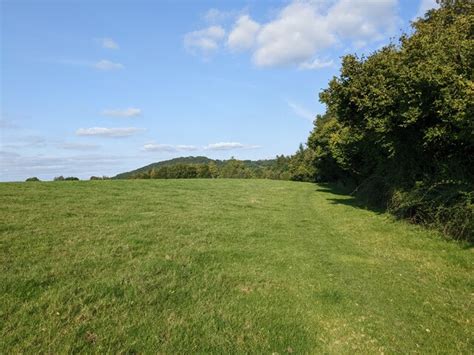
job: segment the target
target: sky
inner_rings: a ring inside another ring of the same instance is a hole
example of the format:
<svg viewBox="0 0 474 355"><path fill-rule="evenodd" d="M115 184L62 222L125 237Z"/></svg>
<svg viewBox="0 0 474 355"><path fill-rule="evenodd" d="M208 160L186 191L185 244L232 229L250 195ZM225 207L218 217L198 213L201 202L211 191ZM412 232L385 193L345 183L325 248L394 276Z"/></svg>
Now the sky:
<svg viewBox="0 0 474 355"><path fill-rule="evenodd" d="M318 101L318 94L339 71L342 56L348 54L367 55L410 31L410 22L437 4L434 0L296 0L276 1L107 0L1 0L0 5L1 36L0 109L0 181L21 181L32 176L48 181L59 175L88 179L91 175L110 176L155 162L181 156L205 156L217 159L266 159L294 153L300 144L306 141L316 115L324 113L326 107Z"/></svg>

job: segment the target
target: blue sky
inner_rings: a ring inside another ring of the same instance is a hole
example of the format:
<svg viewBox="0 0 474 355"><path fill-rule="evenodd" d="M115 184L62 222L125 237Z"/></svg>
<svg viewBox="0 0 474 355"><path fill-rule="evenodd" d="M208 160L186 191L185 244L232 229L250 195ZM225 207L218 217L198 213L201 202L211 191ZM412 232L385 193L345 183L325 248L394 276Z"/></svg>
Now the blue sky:
<svg viewBox="0 0 474 355"><path fill-rule="evenodd" d="M92 175L113 175L157 161L180 156L203 155L213 158L265 159L280 154L292 154L307 137L315 115L324 112L324 106L318 102L318 93L339 70L341 56L349 53L368 54L409 29L409 22L436 4L434 0L192 1L32 0L3 0L1 4L1 64L0 179L4 181L23 180L31 175L47 180L59 175L88 178Z"/></svg>

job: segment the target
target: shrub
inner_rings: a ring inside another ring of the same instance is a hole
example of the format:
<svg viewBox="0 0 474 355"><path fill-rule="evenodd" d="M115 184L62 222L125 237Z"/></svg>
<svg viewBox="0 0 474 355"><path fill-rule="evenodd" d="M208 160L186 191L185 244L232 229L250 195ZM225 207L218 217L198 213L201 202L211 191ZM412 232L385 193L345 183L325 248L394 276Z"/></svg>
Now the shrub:
<svg viewBox="0 0 474 355"><path fill-rule="evenodd" d="M474 186L459 181L445 180L431 185L419 182L414 189L406 190L398 189L393 192L388 208L390 212L401 218L406 218L413 222L422 224L434 227L442 231L445 235L450 236L454 239L465 239L474 243Z"/></svg>
<svg viewBox="0 0 474 355"><path fill-rule="evenodd" d="M54 181L77 181L80 179L76 177L68 177L64 178L63 176L59 176L54 178Z"/></svg>
<svg viewBox="0 0 474 355"><path fill-rule="evenodd" d="M27 182L36 182L40 181L40 179L36 177L30 177L25 180Z"/></svg>

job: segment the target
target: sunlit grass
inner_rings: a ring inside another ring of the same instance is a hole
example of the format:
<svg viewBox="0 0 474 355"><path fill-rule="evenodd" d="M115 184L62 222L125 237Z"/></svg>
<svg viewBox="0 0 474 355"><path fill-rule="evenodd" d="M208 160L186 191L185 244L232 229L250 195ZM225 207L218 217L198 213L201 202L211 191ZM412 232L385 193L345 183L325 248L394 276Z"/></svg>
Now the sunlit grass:
<svg viewBox="0 0 474 355"><path fill-rule="evenodd" d="M313 184L258 180L134 180L116 181L0 184L0 256L1 260L0 353L84 351L189 353L194 352L313 352L346 353L471 352L473 347L473 253L464 245L445 241L433 232L392 220L389 216L357 208L348 197Z"/></svg>

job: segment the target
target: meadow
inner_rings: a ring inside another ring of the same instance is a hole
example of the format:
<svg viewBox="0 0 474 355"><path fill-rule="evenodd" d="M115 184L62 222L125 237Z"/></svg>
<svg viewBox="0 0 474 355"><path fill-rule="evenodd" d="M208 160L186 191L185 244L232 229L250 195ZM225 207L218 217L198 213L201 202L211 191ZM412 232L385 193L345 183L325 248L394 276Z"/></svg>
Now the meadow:
<svg viewBox="0 0 474 355"><path fill-rule="evenodd" d="M341 194L329 186L285 181L220 179L194 180L131 180L0 183L0 340L0 353L118 352L123 353L409 353L471 353L474 345L473 305L474 285L473 248L466 243L446 241L437 232L396 220L387 214L360 208L352 197Z"/></svg>

